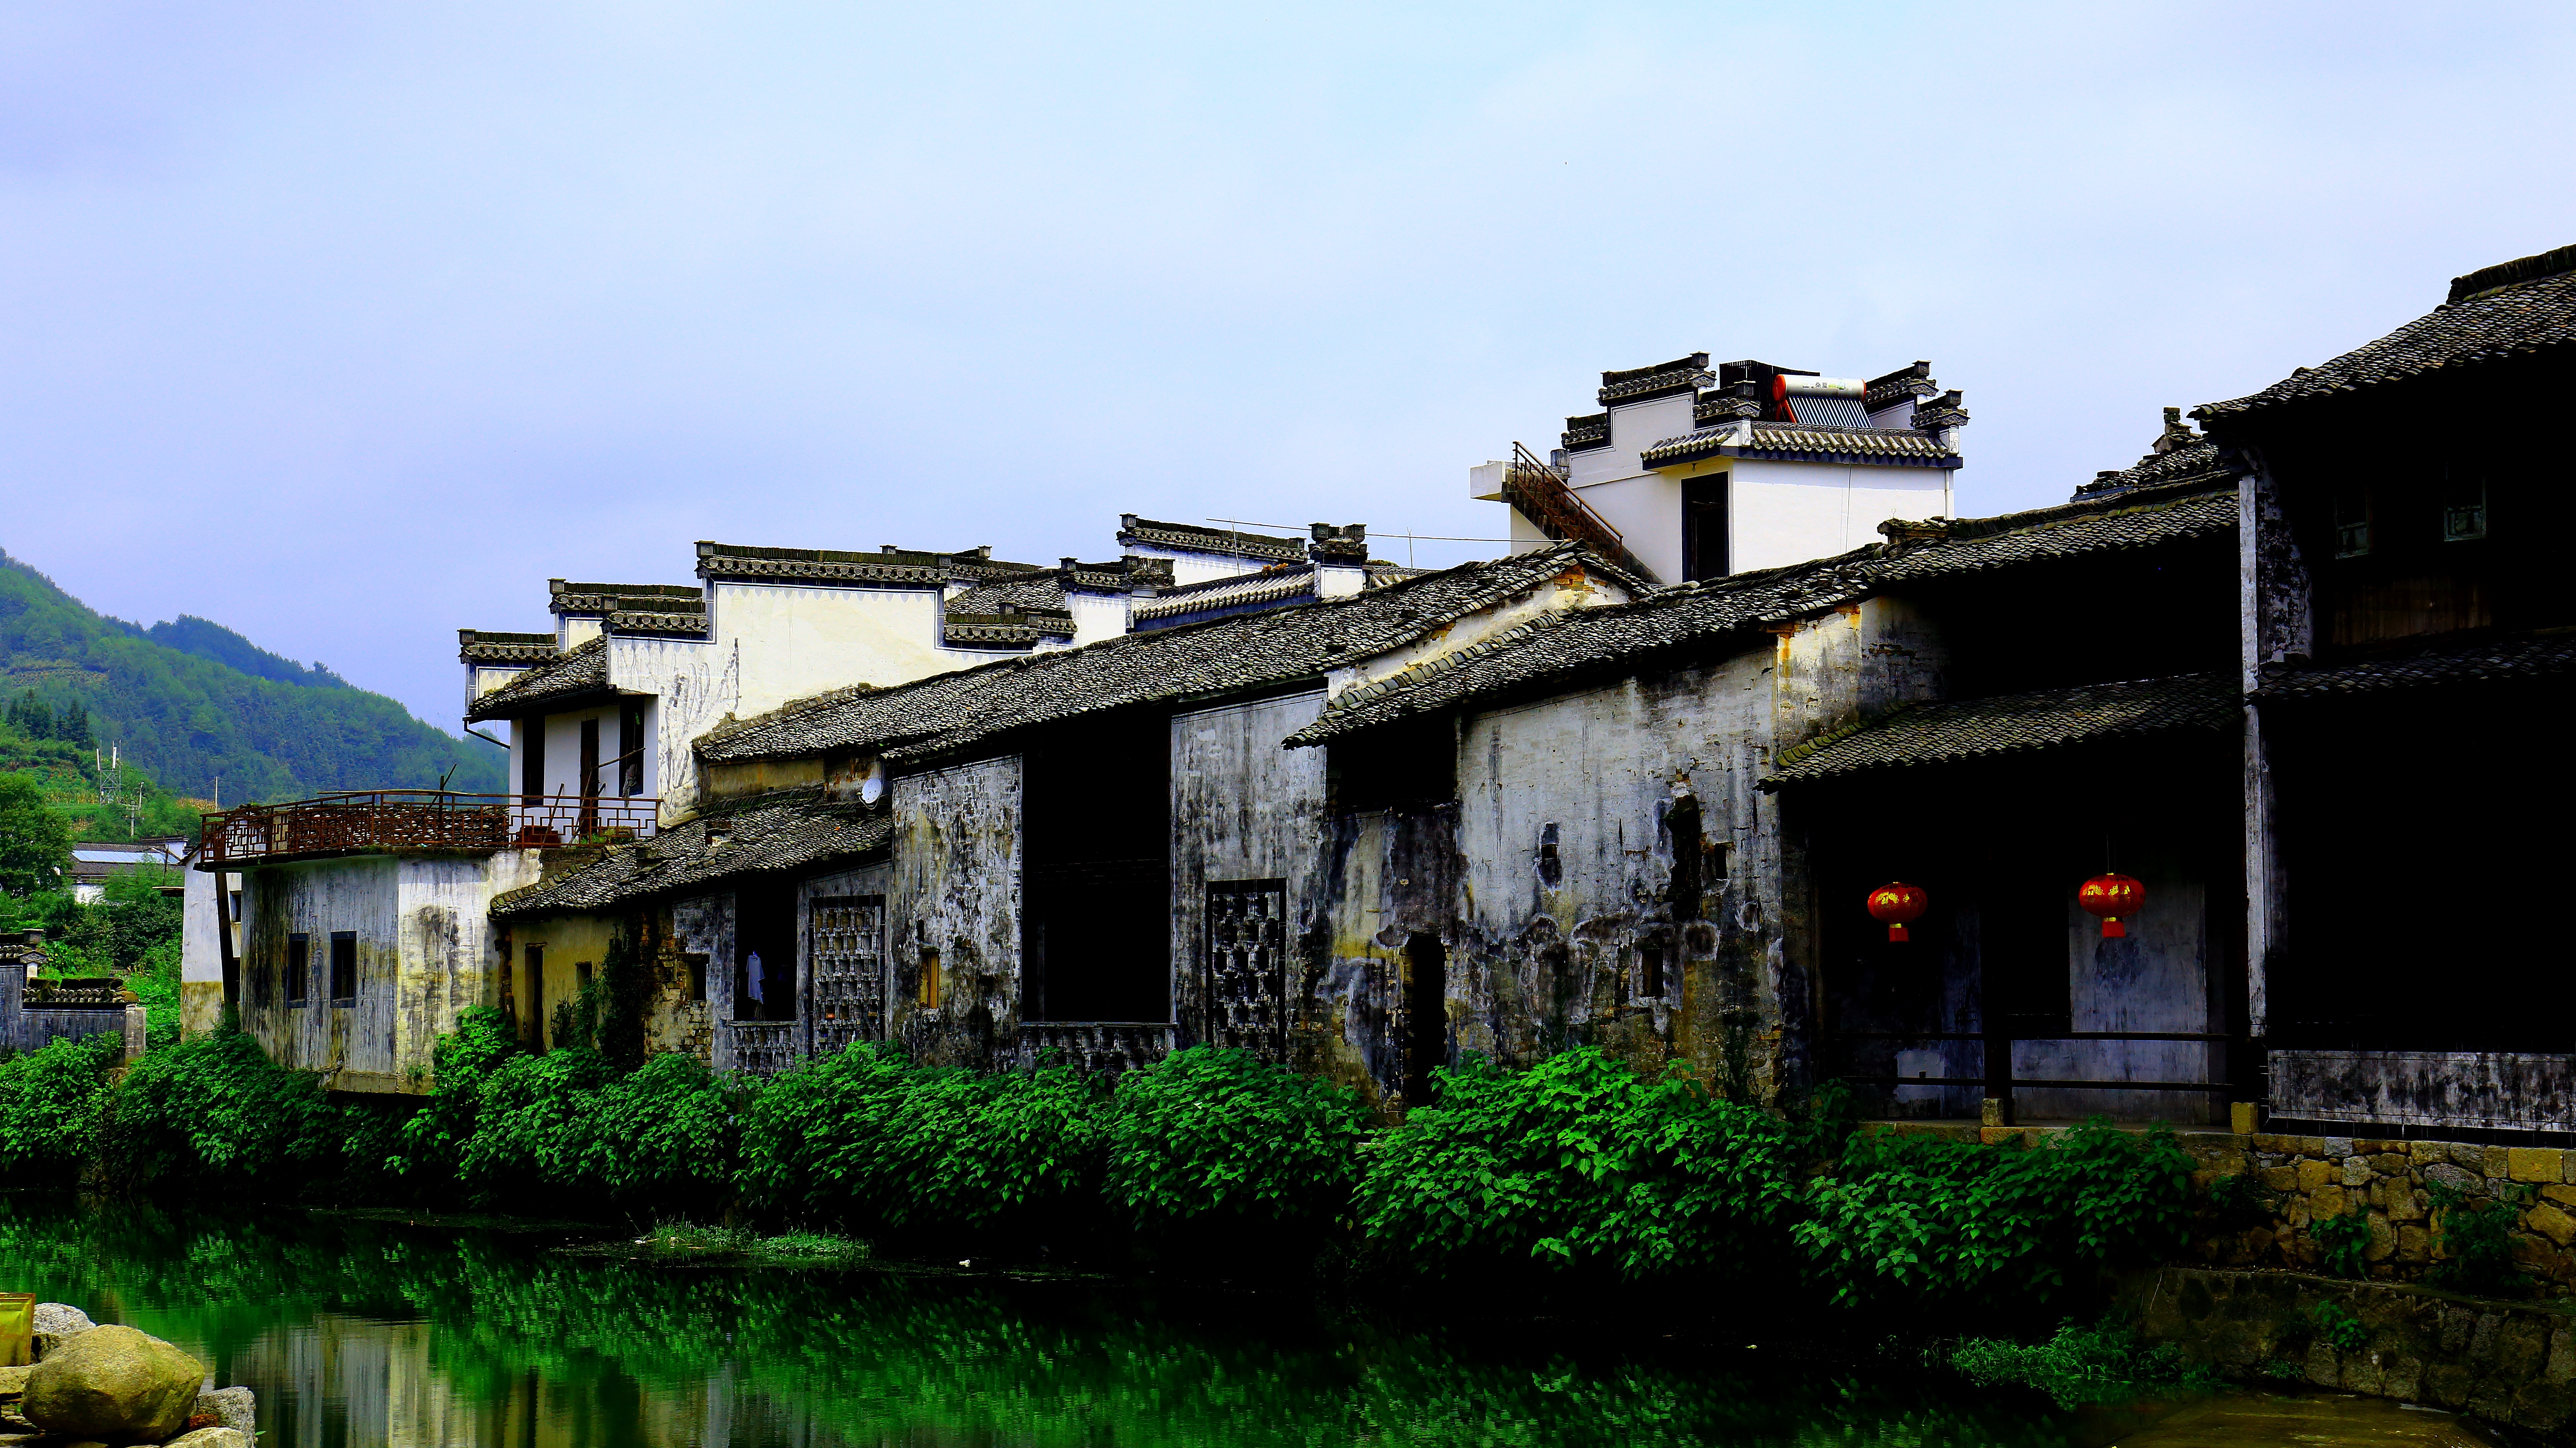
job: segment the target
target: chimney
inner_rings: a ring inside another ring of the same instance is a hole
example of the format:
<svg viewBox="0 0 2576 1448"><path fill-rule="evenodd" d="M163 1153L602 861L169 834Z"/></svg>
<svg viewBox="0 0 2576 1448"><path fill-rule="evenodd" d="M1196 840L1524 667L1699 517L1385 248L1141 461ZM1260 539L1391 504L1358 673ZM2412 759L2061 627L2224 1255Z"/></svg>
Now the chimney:
<svg viewBox="0 0 2576 1448"><path fill-rule="evenodd" d="M1353 524L1340 527L1318 523L1310 525L1309 556L1317 575L1316 588L1318 597L1329 598L1355 595L1365 590L1367 550L1365 525Z"/></svg>

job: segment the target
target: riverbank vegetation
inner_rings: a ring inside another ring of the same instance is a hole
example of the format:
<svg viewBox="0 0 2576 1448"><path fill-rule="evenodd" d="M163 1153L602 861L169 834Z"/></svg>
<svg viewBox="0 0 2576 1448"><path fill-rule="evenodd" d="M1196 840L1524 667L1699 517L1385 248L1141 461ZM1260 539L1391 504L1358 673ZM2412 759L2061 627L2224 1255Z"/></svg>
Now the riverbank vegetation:
<svg viewBox="0 0 2576 1448"><path fill-rule="evenodd" d="M247 1036L224 1032L151 1051L112 1083L107 1045L65 1042L0 1064L0 1184L92 1186L201 1200L411 1203L430 1209L559 1213L576 1199L640 1225L699 1222L765 1240L793 1228L926 1256L1144 1264L1245 1276L1304 1270L1347 1281L1414 1278L1444 1295L1610 1290L1640 1284L1757 1286L1820 1310L1883 1312L1930 1303L1971 1315L2019 1316L2087 1296L2104 1268L2162 1257L2184 1239L2191 1162L2169 1135L2090 1127L2032 1146L1856 1133L1829 1096L1780 1114L1731 1103L1682 1075L1647 1075L1587 1046L1515 1073L1476 1060L1441 1075L1438 1100L1392 1129L1372 1129L1352 1093L1232 1051L1197 1047L1111 1081L1058 1066L1001 1074L920 1065L869 1043L761 1081L713 1076L689 1056L657 1055L624 1072L588 1046L522 1051L495 1012L475 1011L439 1050L435 1092L423 1098L327 1098L311 1076L274 1067Z"/></svg>

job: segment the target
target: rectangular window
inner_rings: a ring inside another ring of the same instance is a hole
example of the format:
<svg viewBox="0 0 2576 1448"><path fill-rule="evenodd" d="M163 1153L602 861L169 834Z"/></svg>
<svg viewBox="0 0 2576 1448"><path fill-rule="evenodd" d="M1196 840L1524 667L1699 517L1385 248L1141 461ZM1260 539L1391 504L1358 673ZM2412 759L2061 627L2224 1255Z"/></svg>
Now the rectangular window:
<svg viewBox="0 0 2576 1448"><path fill-rule="evenodd" d="M297 932L287 937L286 959L284 979L284 998L287 1005L299 1007L307 1003L310 972L309 936Z"/></svg>
<svg viewBox="0 0 2576 1448"><path fill-rule="evenodd" d="M2468 541L2482 539L2487 535L2487 508L2485 479L2482 474L2456 469L2450 473L2445 490L2443 521L2445 541Z"/></svg>
<svg viewBox="0 0 2576 1448"><path fill-rule="evenodd" d="M2350 557L2366 555L2372 550L2371 521L2367 489L2358 482L2337 488L2334 498L2335 557Z"/></svg>
<svg viewBox="0 0 2576 1448"><path fill-rule="evenodd" d="M1206 881L1205 910L1207 945L1202 992L1208 1014L1204 1038L1214 1046L1250 1049L1269 1062L1284 1061L1288 1024L1285 990L1289 953L1285 879Z"/></svg>
<svg viewBox="0 0 2576 1448"><path fill-rule="evenodd" d="M1457 732L1453 717L1444 714L1417 721L1390 725L1326 747L1327 793L1331 809L1342 813L1427 807L1457 799Z"/></svg>
<svg viewBox="0 0 2576 1448"><path fill-rule="evenodd" d="M530 944L523 950L527 981L528 1021L536 1034L539 1045L543 1045L545 1018L545 1001L543 945Z"/></svg>
<svg viewBox="0 0 2576 1448"><path fill-rule="evenodd" d="M1659 999L1664 996L1665 947L1660 944L1649 944L1640 947L1639 992L1642 998Z"/></svg>
<svg viewBox="0 0 2576 1448"><path fill-rule="evenodd" d="M532 806L542 804L546 793L545 774L544 721L540 718L519 720L517 731L520 743L521 783L523 803Z"/></svg>
<svg viewBox="0 0 2576 1448"><path fill-rule="evenodd" d="M941 957L937 947L924 946L918 951L919 959L915 1005L924 1008L937 1008L940 1004L940 983Z"/></svg>
<svg viewBox="0 0 2576 1448"><path fill-rule="evenodd" d="M330 995L334 1006L354 1005L357 992L357 940L355 932L333 932L330 938Z"/></svg>
<svg viewBox="0 0 2576 1448"><path fill-rule="evenodd" d="M644 794L644 708L641 703L622 705L619 720L618 759L618 793L626 798Z"/></svg>
<svg viewBox="0 0 2576 1448"><path fill-rule="evenodd" d="M1691 581L1721 578L1729 575L1729 475L1723 473L1683 481L1683 526L1682 535L1684 580Z"/></svg>

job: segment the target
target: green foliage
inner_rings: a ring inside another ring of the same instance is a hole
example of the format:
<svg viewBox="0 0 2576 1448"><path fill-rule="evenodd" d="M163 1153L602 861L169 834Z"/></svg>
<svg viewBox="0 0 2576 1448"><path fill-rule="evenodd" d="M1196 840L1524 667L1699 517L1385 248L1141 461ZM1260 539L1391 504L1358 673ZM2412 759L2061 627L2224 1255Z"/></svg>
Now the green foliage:
<svg viewBox="0 0 2576 1448"><path fill-rule="evenodd" d="M2344 1352L2358 1351L2368 1342L2369 1332L2359 1318L2340 1305L2330 1301L2320 1301L2312 1308L2309 1317L2318 1334L2337 1349Z"/></svg>
<svg viewBox="0 0 2576 1448"><path fill-rule="evenodd" d="M2219 1176L2213 1181L2207 1193L2207 1200L2213 1224L2222 1230L2237 1231L2268 1224L2274 1216L2278 1198L2249 1172Z"/></svg>
<svg viewBox="0 0 2576 1448"><path fill-rule="evenodd" d="M211 795L219 775L225 800L284 799L336 788L427 787L454 768L453 788L489 792L504 788L502 758L485 744L454 738L417 720L390 698L341 685L326 669L305 670L263 652L216 626L188 619L148 630L94 613L21 562L0 555L0 665L44 670L47 680L36 690L54 735L75 705L94 737L119 742L126 757L166 785L197 796ZM88 747L9 731L25 743L10 752L74 767L87 761Z"/></svg>
<svg viewBox="0 0 2576 1448"><path fill-rule="evenodd" d="M221 1031L154 1052L132 1065L103 1112L101 1154L108 1180L127 1187L220 1192L239 1199L292 1198L341 1175L346 1134L343 1113L329 1103L312 1075L275 1067L249 1035Z"/></svg>
<svg viewBox="0 0 2576 1448"><path fill-rule="evenodd" d="M1811 1183L1806 1198L1811 1215L1791 1230L1837 1303L1855 1306L1886 1298L1994 1302L2052 1300L2085 1269L2145 1260L2180 1246L2187 1234L2191 1161L2169 1132L2124 1133L2097 1120L2038 1146L2016 1143L1993 1146L1898 1133L1856 1135L1835 1171Z"/></svg>
<svg viewBox="0 0 2576 1448"><path fill-rule="evenodd" d="M1779 1260L1788 1251L1786 1228L1797 1204L1789 1132L1766 1113L1713 1097L1682 1074L1648 1078L1592 1047L1579 1047L1515 1074L1476 1060L1441 1073L1435 1106L1415 1112L1374 1146L1356 1210L1373 1248L1428 1270L1455 1272L1536 1259L1553 1267L1594 1270L1632 1279L1677 1272L1712 1274Z"/></svg>
<svg viewBox="0 0 2576 1448"><path fill-rule="evenodd" d="M1097 1213L1105 1095L1097 1082L1063 1066L995 1075L954 1068L919 1068L887 1046L858 1042L837 1055L806 1063L775 1078L742 1111L743 1190L749 1203L776 1216L850 1225L866 1233L934 1228L982 1232L1005 1224L1032 1232L1076 1225Z"/></svg>
<svg viewBox="0 0 2576 1448"><path fill-rule="evenodd" d="M109 1093L107 1072L122 1057L122 1037L109 1035L52 1042L36 1051L0 1059L0 1181L71 1185L96 1146L101 1113Z"/></svg>
<svg viewBox="0 0 2576 1448"><path fill-rule="evenodd" d="M1182 1225L1239 1225L1265 1229L1318 1230L1341 1214L1359 1177L1356 1149L1363 1136L1364 1113L1355 1095L1331 1083L1263 1063L1249 1051L1200 1046L1174 1053L1150 1068L1120 1077L1106 1138L1105 1189L1108 1200L1145 1229Z"/></svg>
<svg viewBox="0 0 2576 1448"><path fill-rule="evenodd" d="M2172 1343L2144 1349L2128 1325L2107 1321L2084 1327L2070 1319L2062 1323L2046 1341L2028 1345L1990 1338L1971 1338L1958 1343L1946 1354L1949 1365L1981 1388L2008 1383L2035 1388L2048 1394L2063 1409L2086 1404L2129 1401L2155 1391L2179 1388L2214 1388L2221 1382L2211 1370L2187 1364Z"/></svg>
<svg viewBox="0 0 2576 1448"><path fill-rule="evenodd" d="M2434 1181L2428 1187L2438 1239L2445 1258L2430 1274L2430 1281L2449 1289L2488 1296L2520 1297L2529 1294L2533 1281L2515 1256L2513 1237L2520 1213L2520 1200L2514 1188L2505 1185L2496 1197L2476 1198L2450 1184Z"/></svg>
<svg viewBox="0 0 2576 1448"><path fill-rule="evenodd" d="M0 771L0 892L17 897L61 888L69 870L71 833L67 822L46 804L43 792L27 773Z"/></svg>
<svg viewBox="0 0 2576 1448"><path fill-rule="evenodd" d="M2370 1224L2364 1212L2355 1211L2332 1217L2313 1219L2308 1226L2309 1237L2322 1249L2324 1269L2336 1276L2355 1279L2367 1277L2369 1265L2367 1255L2372 1239Z"/></svg>
<svg viewBox="0 0 2576 1448"><path fill-rule="evenodd" d="M150 867L108 877L101 900L75 909L68 916L64 938L55 944L51 953L71 956L85 964L82 973L124 975L139 968L152 949L178 940L182 930L182 901L159 892L157 885L180 883L179 871Z"/></svg>

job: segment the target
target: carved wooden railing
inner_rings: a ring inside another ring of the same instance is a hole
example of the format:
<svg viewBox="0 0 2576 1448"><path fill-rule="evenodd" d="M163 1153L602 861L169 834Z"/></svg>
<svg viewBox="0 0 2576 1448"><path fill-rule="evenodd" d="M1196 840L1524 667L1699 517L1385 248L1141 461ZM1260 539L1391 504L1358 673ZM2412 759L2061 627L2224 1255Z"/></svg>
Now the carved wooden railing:
<svg viewBox="0 0 2576 1448"><path fill-rule="evenodd" d="M792 1067L802 1058L802 1024L794 1021L723 1021L716 1024L726 1050L716 1063L722 1068L755 1075L773 1075Z"/></svg>
<svg viewBox="0 0 2576 1448"><path fill-rule="evenodd" d="M385 849L489 851L496 849L614 842L653 834L659 799L638 796L473 794L436 790L384 790L330 794L292 803L248 806L204 815L202 869L266 858Z"/></svg>

